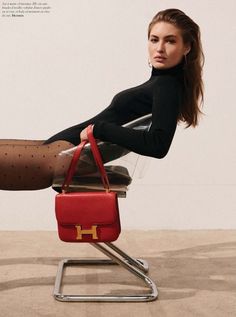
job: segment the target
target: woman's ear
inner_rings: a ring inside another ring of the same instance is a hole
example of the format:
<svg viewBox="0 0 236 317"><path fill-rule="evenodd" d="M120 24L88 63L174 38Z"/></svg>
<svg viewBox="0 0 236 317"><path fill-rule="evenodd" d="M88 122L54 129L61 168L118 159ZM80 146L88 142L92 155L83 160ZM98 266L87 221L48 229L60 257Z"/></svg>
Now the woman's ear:
<svg viewBox="0 0 236 317"><path fill-rule="evenodd" d="M190 44L189 46L188 44L185 49L184 55L186 55L190 52L191 48Z"/></svg>

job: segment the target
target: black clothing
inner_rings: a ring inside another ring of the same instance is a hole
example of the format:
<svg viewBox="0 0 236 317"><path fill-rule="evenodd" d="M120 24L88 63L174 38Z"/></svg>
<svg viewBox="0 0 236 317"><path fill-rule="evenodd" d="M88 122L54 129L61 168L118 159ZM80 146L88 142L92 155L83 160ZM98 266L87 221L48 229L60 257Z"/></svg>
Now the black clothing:
<svg viewBox="0 0 236 317"><path fill-rule="evenodd" d="M60 132L46 141L45 144L58 140L66 140L76 145L80 143L80 133L84 128L90 124L94 124L93 132L95 137L102 141L108 141L119 145L131 151L144 155L158 158L162 158L167 154L173 138L176 129L179 107L182 101L183 91L183 61L179 64L169 69L157 69L153 68L150 79L144 83L136 87L125 90L115 95L110 105L104 110L96 116L91 119ZM152 112L152 124L149 131L144 131L121 127L124 124Z"/></svg>

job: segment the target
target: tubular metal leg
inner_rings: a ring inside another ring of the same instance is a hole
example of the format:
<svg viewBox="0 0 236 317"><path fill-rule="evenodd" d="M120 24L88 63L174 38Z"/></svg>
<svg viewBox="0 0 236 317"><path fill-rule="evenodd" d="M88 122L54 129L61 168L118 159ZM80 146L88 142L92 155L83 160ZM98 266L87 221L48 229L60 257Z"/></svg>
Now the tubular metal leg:
<svg viewBox="0 0 236 317"><path fill-rule="evenodd" d="M147 261L146 261L142 259L135 259L126 254L125 252L120 249L112 243L105 243L106 245L117 253L121 256L130 264L141 270L145 273L147 273L149 269Z"/></svg>
<svg viewBox="0 0 236 317"><path fill-rule="evenodd" d="M99 243L91 243L91 245L106 255L110 259L92 259L88 260L76 259L65 259L60 262L59 265L55 283L54 291L53 295L56 300L67 302L138 302L151 301L156 300L158 296L158 292L157 288L155 284L148 276L143 273L148 271L148 266L146 261L138 259L134 259L129 256L113 244L111 243L105 243L106 247ZM124 295L120 294L114 295L70 295L62 294L61 289L64 270L65 266L81 265L85 264L90 265L104 265L104 264L108 265L117 264L130 272L145 283L149 290L146 294L135 294Z"/></svg>

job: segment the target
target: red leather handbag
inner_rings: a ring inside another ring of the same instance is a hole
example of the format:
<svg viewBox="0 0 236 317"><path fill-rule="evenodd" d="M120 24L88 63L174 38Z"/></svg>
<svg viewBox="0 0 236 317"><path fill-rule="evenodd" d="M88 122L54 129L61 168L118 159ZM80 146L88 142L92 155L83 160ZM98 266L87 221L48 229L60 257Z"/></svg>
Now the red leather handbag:
<svg viewBox="0 0 236 317"><path fill-rule="evenodd" d="M92 133L92 125L87 127L87 133L93 156L99 170L105 191L83 192L67 192L69 185L74 174L77 162L80 156L81 152L87 141L81 142L74 154L64 182L62 186L62 193L56 195L55 202L55 209L58 226L58 232L60 240L67 242L108 242L115 241L118 237L121 230L117 194L109 190L109 182L101 157L98 147Z"/></svg>

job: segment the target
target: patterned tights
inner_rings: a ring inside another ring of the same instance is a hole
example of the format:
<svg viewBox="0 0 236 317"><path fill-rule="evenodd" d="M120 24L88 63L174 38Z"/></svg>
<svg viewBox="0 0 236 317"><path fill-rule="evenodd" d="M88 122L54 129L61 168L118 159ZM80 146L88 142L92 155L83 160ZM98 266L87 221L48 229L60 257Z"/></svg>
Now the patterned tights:
<svg viewBox="0 0 236 317"><path fill-rule="evenodd" d="M51 186L56 166L58 162L57 158L59 153L74 146L73 144L66 141L58 141L48 144L43 144L44 141L14 140L0 140L0 189L5 190L34 190L46 188ZM57 166L57 170L61 175L65 173L68 167L68 164L63 165L63 161L60 162L61 166Z"/></svg>

